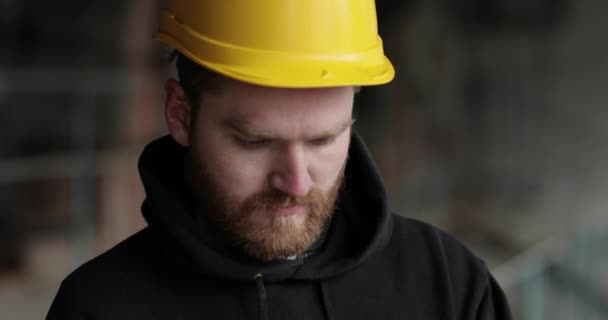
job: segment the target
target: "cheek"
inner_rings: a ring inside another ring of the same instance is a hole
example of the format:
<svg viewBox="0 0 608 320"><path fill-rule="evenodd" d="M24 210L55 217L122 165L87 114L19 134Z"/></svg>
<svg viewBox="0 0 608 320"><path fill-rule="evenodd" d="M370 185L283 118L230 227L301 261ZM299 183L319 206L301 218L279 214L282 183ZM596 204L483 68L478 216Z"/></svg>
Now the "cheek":
<svg viewBox="0 0 608 320"><path fill-rule="evenodd" d="M330 189L333 185L346 161L350 142L350 134L346 134L342 137L338 138L334 145L320 153L319 157L316 157L315 162L311 167L311 175L315 184L325 190Z"/></svg>
<svg viewBox="0 0 608 320"><path fill-rule="evenodd" d="M265 179L265 169L262 164L265 163L262 159L257 159L254 157L242 155L234 152L225 144L211 146L203 155L203 159L207 164L207 171L218 186L225 192L238 199L243 199L259 191L264 187Z"/></svg>
<svg viewBox="0 0 608 320"><path fill-rule="evenodd" d="M229 198L239 201L259 191L262 181L262 171L260 165L253 159L249 156L245 156L235 151L228 137L222 133L210 118L200 118L195 128L192 143L192 147L196 148L200 164L203 168L208 182L220 193Z"/></svg>

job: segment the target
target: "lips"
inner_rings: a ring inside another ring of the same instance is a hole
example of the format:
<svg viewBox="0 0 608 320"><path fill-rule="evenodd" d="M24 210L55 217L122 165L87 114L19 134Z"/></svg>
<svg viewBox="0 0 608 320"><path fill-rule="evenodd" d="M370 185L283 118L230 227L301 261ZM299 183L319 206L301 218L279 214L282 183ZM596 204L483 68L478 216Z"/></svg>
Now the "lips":
<svg viewBox="0 0 608 320"><path fill-rule="evenodd" d="M309 208L305 205L301 204L294 204L292 205L275 208L271 211L274 215L283 216L290 216L305 212Z"/></svg>

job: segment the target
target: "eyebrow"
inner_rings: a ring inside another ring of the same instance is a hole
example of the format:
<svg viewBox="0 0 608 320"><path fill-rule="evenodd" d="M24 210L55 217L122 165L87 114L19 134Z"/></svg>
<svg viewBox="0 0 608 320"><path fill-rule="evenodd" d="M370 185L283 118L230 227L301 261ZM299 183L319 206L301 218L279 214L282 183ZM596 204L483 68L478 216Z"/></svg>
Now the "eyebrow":
<svg viewBox="0 0 608 320"><path fill-rule="evenodd" d="M267 139L272 140L282 140L282 137L277 136L275 132L271 130L267 130L251 126L244 122L237 119L232 118L222 121L222 127L234 130L243 135L251 137ZM323 132L313 137L307 138L313 140L322 138L333 137L338 136L349 128L355 123L356 119L352 118L338 126L332 129Z"/></svg>

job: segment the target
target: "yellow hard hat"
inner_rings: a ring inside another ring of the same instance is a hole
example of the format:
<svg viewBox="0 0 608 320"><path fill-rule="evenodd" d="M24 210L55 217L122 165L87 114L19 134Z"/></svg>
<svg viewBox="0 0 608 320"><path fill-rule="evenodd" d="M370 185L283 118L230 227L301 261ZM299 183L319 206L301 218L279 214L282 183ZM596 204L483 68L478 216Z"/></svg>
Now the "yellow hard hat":
<svg viewBox="0 0 608 320"><path fill-rule="evenodd" d="M391 81L394 76L394 68L384 54L381 39L378 34L374 0L169 0L160 18L160 28L155 37L176 49L195 62L219 73L235 79L264 86L301 88L306 87L361 86L382 84Z"/></svg>

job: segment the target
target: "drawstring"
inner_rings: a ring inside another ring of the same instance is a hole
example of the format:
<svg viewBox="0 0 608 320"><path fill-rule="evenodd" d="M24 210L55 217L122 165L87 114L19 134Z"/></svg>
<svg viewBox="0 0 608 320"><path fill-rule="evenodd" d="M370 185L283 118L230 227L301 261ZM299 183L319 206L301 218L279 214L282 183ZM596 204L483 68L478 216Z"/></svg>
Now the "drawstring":
<svg viewBox="0 0 608 320"><path fill-rule="evenodd" d="M325 282L321 281L320 282L322 299L323 307L324 307L325 315L327 320L332 320L332 316L330 315L332 314L331 305L329 301L328 292L327 286Z"/></svg>
<svg viewBox="0 0 608 320"><path fill-rule="evenodd" d="M258 320L267 320L269 319L268 315L268 311L267 302L266 292L263 280L263 274L257 273L254 278L258 291Z"/></svg>

